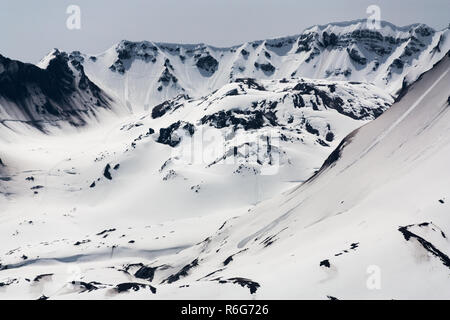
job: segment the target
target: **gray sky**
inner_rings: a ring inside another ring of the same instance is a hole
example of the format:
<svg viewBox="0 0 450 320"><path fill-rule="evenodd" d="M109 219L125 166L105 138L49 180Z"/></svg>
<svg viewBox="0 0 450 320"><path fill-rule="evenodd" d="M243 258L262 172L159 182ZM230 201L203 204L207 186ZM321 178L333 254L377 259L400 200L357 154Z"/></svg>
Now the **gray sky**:
<svg viewBox="0 0 450 320"><path fill-rule="evenodd" d="M305 1L293 0L124 0L0 0L0 54L27 62L36 63L54 47L67 51L78 50L88 54L100 53L122 39L190 43L202 42L217 46L230 46L247 41L291 35L299 33L305 28L315 24L350 20L367 17L366 8L373 3L381 7L381 19L401 26L417 22L425 23L436 29L442 29L450 23L450 0L444 0L309 0ZM81 11L81 30L69 30L66 26L66 21L69 16L65 11L70 4L80 5Z"/></svg>

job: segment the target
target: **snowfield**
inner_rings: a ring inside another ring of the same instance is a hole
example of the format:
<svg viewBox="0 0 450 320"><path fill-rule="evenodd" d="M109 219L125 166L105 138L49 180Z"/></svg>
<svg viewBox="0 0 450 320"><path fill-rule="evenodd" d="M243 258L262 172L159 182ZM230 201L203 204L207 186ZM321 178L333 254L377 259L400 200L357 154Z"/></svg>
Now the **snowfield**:
<svg viewBox="0 0 450 320"><path fill-rule="evenodd" d="M311 27L298 36L248 43L231 48L124 41L99 56L53 51L37 67L0 57L0 274L0 299L424 299L449 299L450 176L447 169L450 156L450 63L448 29L439 32L421 24L400 28L384 22L380 31L366 30L364 20ZM47 87L48 80L60 85Z"/></svg>

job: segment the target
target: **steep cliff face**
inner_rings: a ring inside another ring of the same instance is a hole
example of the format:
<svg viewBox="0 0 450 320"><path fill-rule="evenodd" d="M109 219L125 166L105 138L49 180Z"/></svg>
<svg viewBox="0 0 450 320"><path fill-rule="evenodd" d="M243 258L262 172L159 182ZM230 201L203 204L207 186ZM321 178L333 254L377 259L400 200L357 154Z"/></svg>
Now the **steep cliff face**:
<svg viewBox="0 0 450 320"><path fill-rule="evenodd" d="M24 63L6 58L0 55L0 122L7 127L9 122L17 121L26 123L42 130L45 129L46 124L57 124L63 120L75 126L83 125L87 117L95 116L97 108L109 109L112 101L99 87L89 80L80 61L76 55L71 55L55 50L47 59L46 68L40 68L34 65Z"/></svg>

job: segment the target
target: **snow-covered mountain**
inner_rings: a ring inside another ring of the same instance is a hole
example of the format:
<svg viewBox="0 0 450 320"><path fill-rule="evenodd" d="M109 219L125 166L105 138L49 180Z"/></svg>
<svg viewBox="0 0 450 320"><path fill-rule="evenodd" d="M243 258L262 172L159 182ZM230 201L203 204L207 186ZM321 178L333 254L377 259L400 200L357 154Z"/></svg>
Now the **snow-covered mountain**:
<svg viewBox="0 0 450 320"><path fill-rule="evenodd" d="M110 109L113 102L111 98L106 94L86 76L83 66L70 55L55 49L43 64L39 67L6 58L0 55L0 121L2 125L11 128L24 123L42 130L49 124L58 126L67 123L75 126L84 125L89 118L95 118L101 110Z"/></svg>
<svg viewBox="0 0 450 320"><path fill-rule="evenodd" d="M144 266L153 271L151 283L160 288L163 296L205 298L219 293L222 298L237 297L275 298L357 299L361 298L416 299L449 298L450 249L448 236L450 229L448 214L450 182L448 163L450 156L450 51L443 60L409 89L402 99L376 120L354 131L346 137L324 163L321 169L306 182L256 207L245 215L228 221L212 236L193 247L170 257L155 260ZM133 275L139 279L140 272Z"/></svg>
<svg viewBox="0 0 450 320"><path fill-rule="evenodd" d="M144 41L140 42L122 41L105 52L97 55L88 55L77 53L76 59L81 61L88 75L95 83L134 110L146 109L183 93L196 98L206 95L239 78L276 79L299 77L318 79L340 80L368 82L386 90L395 96L403 86L416 80L418 76L429 69L442 58L449 48L449 42L444 40L449 36L449 28L438 32L423 24L416 24L404 27L398 27L387 22L381 22L381 29L370 29L365 20L329 24L308 28L299 35L276 39L250 42L228 48L218 48L203 44L192 45L160 43Z"/></svg>
<svg viewBox="0 0 450 320"><path fill-rule="evenodd" d="M383 115L347 136L327 159L320 170L306 182L258 205L241 216L229 219L212 235L192 247L179 242L192 237L192 232L179 227L193 228L200 234L207 221L181 221L135 228L115 221L120 227L94 231L83 228L85 236L75 242L68 237L70 227L38 244L15 246L2 257L2 284L9 297L28 295L37 298L119 298L123 297L144 298L302 298L333 299L375 298L392 299L419 298L449 298L449 243L448 194L450 177L447 170L450 153L449 112L450 54L409 88L408 92ZM28 237L32 230L49 228L46 213L18 223L13 237ZM80 212L74 209L59 218L79 222ZM99 218L87 218L99 226ZM156 249L162 243L174 245ZM98 249L109 245L109 250ZM139 242L147 242L142 248Z"/></svg>
<svg viewBox="0 0 450 320"><path fill-rule="evenodd" d="M0 282L10 283L5 294L23 296L22 281L48 273L34 268L47 261L72 261L76 264L62 264L71 272L50 285L63 288L80 262L86 259L100 262L110 255L134 260L136 256L153 257L155 252L174 252L198 242L216 229L227 219L244 213L255 205L306 179L312 174L346 134L380 115L393 103L392 97L373 85L338 81L300 79L290 80L266 80L240 79L200 99L192 99L183 95L156 106L147 112L125 115L72 130L48 127L45 134L30 130L13 131L6 127L1 128L0 148L5 166L0 173L0 204L2 208L0 255ZM42 288L28 297L55 296ZM52 277L38 277L38 282L46 283ZM20 274L29 267L35 276Z"/></svg>
<svg viewBox="0 0 450 320"><path fill-rule="evenodd" d="M231 48L124 41L101 55L91 56L76 52L69 54L55 50L35 66L0 57L0 225L0 298L233 298L450 298L448 288L448 236L450 225L444 215L447 208L449 141L450 66L448 29L437 32L422 24L400 28L384 22L380 30L368 30L364 20L311 27L298 36L248 43Z"/></svg>

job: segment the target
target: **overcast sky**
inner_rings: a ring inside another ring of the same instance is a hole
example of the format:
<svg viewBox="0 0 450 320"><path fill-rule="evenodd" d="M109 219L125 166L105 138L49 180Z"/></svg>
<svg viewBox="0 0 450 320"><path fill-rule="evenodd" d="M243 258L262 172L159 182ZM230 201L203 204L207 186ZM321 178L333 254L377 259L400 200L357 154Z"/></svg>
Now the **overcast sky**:
<svg viewBox="0 0 450 320"><path fill-rule="evenodd" d="M248 41L297 34L311 25L350 20L367 17L366 8L373 3L381 7L381 19L401 26L417 22L425 23L436 29L442 29L450 24L450 0L387 0L383 1L369 0L235 0L70 0L0 0L0 54L27 62L36 63L54 47L67 51L78 50L88 54L95 54L104 51L122 39L159 41L183 43L196 43L201 42L217 46L229 46ZM69 30L66 26L66 21L69 16L65 11L70 4L78 5L81 10L81 30Z"/></svg>

